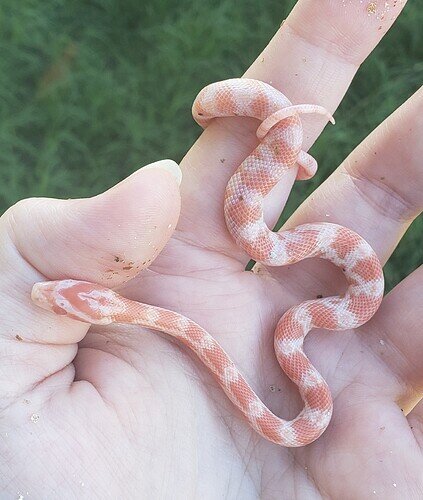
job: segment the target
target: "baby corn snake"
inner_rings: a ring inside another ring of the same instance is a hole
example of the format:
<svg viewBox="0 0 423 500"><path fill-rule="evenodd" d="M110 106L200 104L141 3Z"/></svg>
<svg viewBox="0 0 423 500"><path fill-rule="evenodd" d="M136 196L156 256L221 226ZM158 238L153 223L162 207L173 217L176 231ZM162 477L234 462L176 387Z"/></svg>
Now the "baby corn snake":
<svg viewBox="0 0 423 500"><path fill-rule="evenodd" d="M238 116L254 117L261 122L257 132L260 142L256 149L244 160L230 179L226 189L224 204L224 215L228 229L235 241L254 260L266 266L282 266L313 257L327 259L343 270L348 286L345 295L309 300L288 310L277 323L274 339L275 353L282 370L298 387L305 406L297 417L290 421L283 420L272 413L254 392L227 354L211 335L191 320L175 312L129 300L102 286L84 281L66 280L36 283L32 291L32 299L37 305L55 313L93 324L125 323L136 324L171 335L190 348L211 371L231 401L243 414L251 426L265 439L283 446L296 447L311 443L322 434L330 422L333 406L331 394L325 381L303 352L303 341L311 329L343 330L358 327L370 319L378 308L382 298L384 285L382 269L376 254L365 240L350 229L331 223L310 223L277 233L270 230L263 220L263 199L279 181L286 170L298 167L297 179L311 178L317 170L316 161L302 150L303 130L299 113L322 113L332 121L332 117L324 108L314 105L294 105L280 92L264 82L248 79L232 79L208 85L200 92L193 104L193 117L204 129L215 117Z"/></svg>

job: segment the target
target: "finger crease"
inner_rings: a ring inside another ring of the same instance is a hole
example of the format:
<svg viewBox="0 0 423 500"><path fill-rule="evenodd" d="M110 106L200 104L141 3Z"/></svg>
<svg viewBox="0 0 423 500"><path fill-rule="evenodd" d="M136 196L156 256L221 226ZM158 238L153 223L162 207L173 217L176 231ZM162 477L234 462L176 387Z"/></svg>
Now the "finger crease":
<svg viewBox="0 0 423 500"><path fill-rule="evenodd" d="M397 191L393 189L383 182L374 178L364 176L347 171L347 167L344 165L345 171L341 173L347 176L362 199L380 214L387 219L402 223L410 222L416 215L417 208L412 203L408 201Z"/></svg>
<svg viewBox="0 0 423 500"><path fill-rule="evenodd" d="M351 44L346 44L344 48L340 44L325 38L321 38L317 41L310 40L291 25L285 23L283 28L291 31L290 35L297 38L316 49L340 61L341 63L346 64L358 69L361 63L351 56Z"/></svg>

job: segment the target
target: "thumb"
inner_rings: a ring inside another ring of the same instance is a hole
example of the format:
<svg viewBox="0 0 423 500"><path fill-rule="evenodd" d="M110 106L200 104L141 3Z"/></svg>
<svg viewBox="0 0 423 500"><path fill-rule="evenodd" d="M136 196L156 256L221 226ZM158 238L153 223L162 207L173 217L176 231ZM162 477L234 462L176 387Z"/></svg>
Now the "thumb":
<svg viewBox="0 0 423 500"><path fill-rule="evenodd" d="M13 207L10 214L5 213L9 223L9 233L17 250L32 266L49 279L58 279L70 277L92 281L112 286L135 276L141 268L146 267L158 254L167 242L175 227L179 213L179 195L175 179L180 179L180 170L175 162L164 160L146 166L103 194L87 199L64 200L42 199L26 199Z"/></svg>
<svg viewBox="0 0 423 500"><path fill-rule="evenodd" d="M103 194L87 199L66 200L44 199L26 199L10 208L0 219L0 236L2 243L0 250L0 316L3 326L0 336L0 407L4 400L16 397L46 378L60 372L72 378L73 368L67 370L77 351L76 343L86 335L87 325L49 314L31 303L30 296L32 284L38 281L71 278L87 280L113 287L133 277L152 262L168 241L177 223L180 207L179 183L182 175L177 164L169 160L163 160L143 168Z"/></svg>

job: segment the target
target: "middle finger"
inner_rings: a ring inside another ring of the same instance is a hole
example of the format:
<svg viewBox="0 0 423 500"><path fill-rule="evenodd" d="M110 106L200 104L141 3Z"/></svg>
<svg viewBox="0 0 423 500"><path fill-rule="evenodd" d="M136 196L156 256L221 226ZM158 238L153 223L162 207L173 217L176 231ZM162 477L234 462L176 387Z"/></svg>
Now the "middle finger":
<svg viewBox="0 0 423 500"><path fill-rule="evenodd" d="M283 229L295 227L303 223L316 222L332 222L351 228L362 236L373 247L383 264L387 261L407 228L423 209L423 172L422 168L423 146L421 139L423 132L423 86L367 137L326 181L304 202L288 221ZM333 284L332 273L326 273L325 267L320 264L316 266L310 261L306 266L316 274L321 269L329 277ZM275 274L283 275L283 269L272 269Z"/></svg>

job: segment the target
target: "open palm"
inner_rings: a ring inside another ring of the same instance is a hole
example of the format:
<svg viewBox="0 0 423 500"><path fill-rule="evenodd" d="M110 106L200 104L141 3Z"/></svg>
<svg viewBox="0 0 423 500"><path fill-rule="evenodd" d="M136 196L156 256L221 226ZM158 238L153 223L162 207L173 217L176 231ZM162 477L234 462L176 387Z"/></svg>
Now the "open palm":
<svg viewBox="0 0 423 500"><path fill-rule="evenodd" d="M194 356L168 338L137 327L119 326L87 328L85 324L55 316L32 305L28 296L35 281L73 277L113 286L130 298L175 310L199 323L219 341L269 407L283 418L293 418L302 407L297 391L282 374L273 353L273 329L284 311L306 299L342 293L344 285L338 270L323 261L309 261L285 268L244 270L249 258L230 239L223 220L223 191L232 172L255 145L255 121L236 118L215 121L184 158L181 192L169 170L178 175L176 166L164 161L142 170L100 196L85 200L26 200L11 208L1 219L1 310L3 325L0 340L0 486L5 498L251 498L420 498L423 494L423 404L423 342L421 338L422 270L417 270L386 297L379 311L368 324L356 331L312 333L305 349L332 389L335 415L325 434L313 444L299 449L280 448L263 440L249 428L214 380ZM328 221L348 226L362 235L385 262L422 205L423 177L422 165L423 97L421 90L380 126L306 202L287 223L288 228L305 222ZM394 20L386 18L383 31L360 3L340 6L341 2L301 0L282 28L246 74L270 82L296 103L313 102L335 110L356 70ZM295 173L291 171L266 201L269 226L274 223L291 188ZM307 149L325 125L321 118L308 117L304 121ZM361 22L348 22L352 14Z"/></svg>

